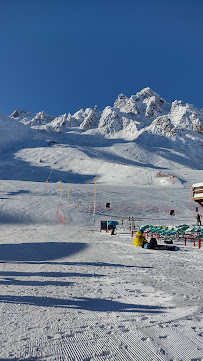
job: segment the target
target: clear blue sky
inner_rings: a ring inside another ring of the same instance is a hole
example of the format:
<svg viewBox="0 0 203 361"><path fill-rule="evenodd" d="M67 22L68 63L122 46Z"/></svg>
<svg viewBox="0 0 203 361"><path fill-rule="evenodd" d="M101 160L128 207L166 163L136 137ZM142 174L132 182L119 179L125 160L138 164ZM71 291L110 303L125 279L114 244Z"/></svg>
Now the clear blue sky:
<svg viewBox="0 0 203 361"><path fill-rule="evenodd" d="M120 92L130 96L148 85L164 98L170 101L181 99L203 109L203 0L72 0L0 0L0 112L10 114L15 108L24 109L31 112L38 112L42 110L50 114L59 115L67 112L73 113L81 108L92 107L97 103L99 111L108 105L112 105Z"/></svg>

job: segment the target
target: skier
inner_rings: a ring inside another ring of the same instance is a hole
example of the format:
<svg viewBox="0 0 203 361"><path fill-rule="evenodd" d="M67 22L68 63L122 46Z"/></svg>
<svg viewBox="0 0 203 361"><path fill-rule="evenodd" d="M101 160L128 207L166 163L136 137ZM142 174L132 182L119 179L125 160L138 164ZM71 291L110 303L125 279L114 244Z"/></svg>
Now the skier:
<svg viewBox="0 0 203 361"><path fill-rule="evenodd" d="M114 232L118 223L117 221L108 221L108 228L112 230L111 233L111 235L115 235L115 233Z"/></svg>

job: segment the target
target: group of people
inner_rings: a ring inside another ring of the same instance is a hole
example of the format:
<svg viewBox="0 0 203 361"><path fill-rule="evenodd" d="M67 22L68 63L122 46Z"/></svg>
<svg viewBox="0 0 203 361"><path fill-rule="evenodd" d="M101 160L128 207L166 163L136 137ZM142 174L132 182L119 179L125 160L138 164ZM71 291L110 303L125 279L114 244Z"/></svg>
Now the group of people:
<svg viewBox="0 0 203 361"><path fill-rule="evenodd" d="M144 233L142 229L138 230L134 239L134 246L138 247L154 249L158 249L175 250L175 251L178 250L178 247L174 246L160 245L157 244L157 242L156 238L152 238L148 244L148 242L143 233ZM111 230L111 234L114 235L115 233L116 227L118 224L118 222L116 221L109 221L108 224L108 229ZM198 225L201 225L201 217L198 213L197 221ZM165 243L172 243L174 242L165 241Z"/></svg>
<svg viewBox="0 0 203 361"><path fill-rule="evenodd" d="M173 251L177 251L179 249L177 246L171 245L159 244L158 246L156 238L151 238L149 244L148 242L144 236L143 231L142 229L138 230L134 239L134 246L139 247L150 249L161 250ZM169 244L174 242L166 241L165 242Z"/></svg>

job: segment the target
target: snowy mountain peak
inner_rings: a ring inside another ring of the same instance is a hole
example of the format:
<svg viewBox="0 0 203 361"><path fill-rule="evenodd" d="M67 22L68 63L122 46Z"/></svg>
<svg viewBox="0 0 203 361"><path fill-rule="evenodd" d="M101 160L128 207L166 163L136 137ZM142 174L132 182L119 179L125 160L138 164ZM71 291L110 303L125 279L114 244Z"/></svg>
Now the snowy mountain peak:
<svg viewBox="0 0 203 361"><path fill-rule="evenodd" d="M140 116L144 120L145 116L147 118L151 118L157 116L167 111L164 111L166 107L169 107L168 103L155 92L153 91L148 87L143 89L135 95L133 95L129 98L123 94L120 94L114 104L114 107L119 109L121 112L128 113L131 115Z"/></svg>
<svg viewBox="0 0 203 361"><path fill-rule="evenodd" d="M26 114L26 111L22 110L20 111L17 109L13 110L15 111L9 116L12 118L18 118L20 115L25 114Z"/></svg>
<svg viewBox="0 0 203 361"><path fill-rule="evenodd" d="M139 114L139 110L137 106L132 97L130 99L126 96L124 94L120 94L117 99L114 103L114 108L116 108L121 112L125 113L129 113L131 115L137 115Z"/></svg>
<svg viewBox="0 0 203 361"><path fill-rule="evenodd" d="M195 106L187 103L185 105L182 101L178 101L176 100L172 103L170 111L169 116L173 125L178 128L181 129L189 129L193 130L198 133L203 133L203 109L198 109L194 107Z"/></svg>
<svg viewBox="0 0 203 361"><path fill-rule="evenodd" d="M158 98L160 98L160 96L149 87L147 87L143 88L139 93L138 91L136 95L137 97L138 98L148 98L154 96Z"/></svg>
<svg viewBox="0 0 203 361"><path fill-rule="evenodd" d="M32 123L36 123L38 122L40 124L44 123L48 123L50 121L54 119L54 117L47 114L43 111L42 111L38 113L37 113L35 117L34 117L32 121L34 122Z"/></svg>
<svg viewBox="0 0 203 361"><path fill-rule="evenodd" d="M70 127L78 128L84 132L93 129L100 133L113 137L119 137L131 140L135 139L145 132L168 137L174 137L183 136L183 132L192 131L199 134L203 134L203 109L198 109L189 103L184 104L181 100L176 100L170 104L150 88L146 87L139 92L129 97L121 93L115 101L113 107L107 106L103 111L98 111L97 106L93 108L80 109L72 115L70 113L61 115L57 117L49 115L42 111L34 114L16 109L11 115L11 117L35 129L43 130L47 132L67 132Z"/></svg>
<svg viewBox="0 0 203 361"><path fill-rule="evenodd" d="M57 143L57 147L62 143L67 144L68 155L74 153L69 160L78 158L86 161L81 164L85 169L90 166L89 159L93 153L94 157L111 159L113 163L117 161L122 164L126 162L122 159L128 159L129 165L139 167L140 163L144 167L153 166L151 167L168 168L177 167L181 164L199 169L203 168L203 109L198 109L193 105L176 100L170 104L149 88L145 88L139 92L129 97L123 94L119 94L113 105L107 106L102 110L98 110L96 106L78 110L75 114L66 113L55 117L44 112L30 113L16 109L9 118L0 114L0 118L2 133L1 148L4 152L10 149L10 138L17 149L22 142L23 148L22 152L25 162L29 152L26 146L30 148L31 141L34 145L41 138L46 139L49 145ZM37 154L36 159L43 159L47 150L41 149ZM95 149L81 154L80 148L84 145ZM72 142L78 150L77 155L71 146ZM106 152L104 144L111 149ZM92 173L91 169L87 168L87 174ZM73 172L80 173L75 167ZM127 175L124 170L123 177ZM63 151L62 156L64 163ZM11 132L12 136L8 136Z"/></svg>

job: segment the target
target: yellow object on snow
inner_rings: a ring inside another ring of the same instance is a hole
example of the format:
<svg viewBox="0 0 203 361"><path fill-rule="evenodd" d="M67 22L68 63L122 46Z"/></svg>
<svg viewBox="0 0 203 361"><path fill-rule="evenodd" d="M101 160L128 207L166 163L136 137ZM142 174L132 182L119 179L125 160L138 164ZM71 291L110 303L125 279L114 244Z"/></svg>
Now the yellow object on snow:
<svg viewBox="0 0 203 361"><path fill-rule="evenodd" d="M147 241L143 235L144 234L140 231L137 231L136 236L134 240L134 246L142 246L144 242L145 244Z"/></svg>

